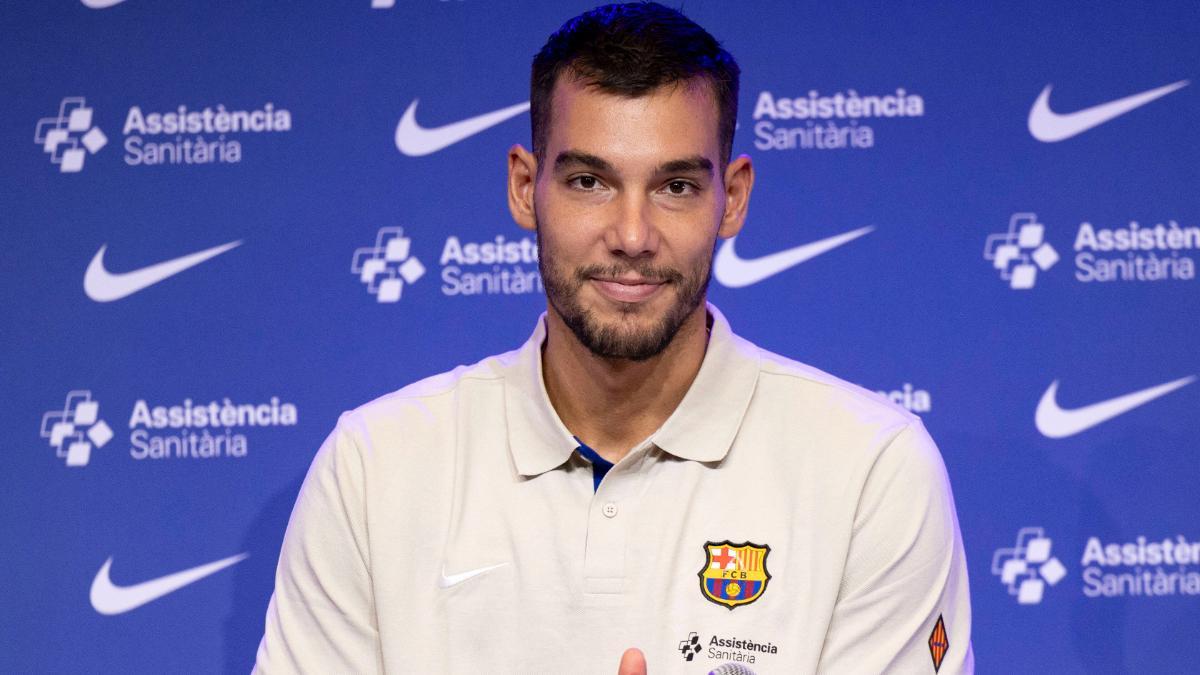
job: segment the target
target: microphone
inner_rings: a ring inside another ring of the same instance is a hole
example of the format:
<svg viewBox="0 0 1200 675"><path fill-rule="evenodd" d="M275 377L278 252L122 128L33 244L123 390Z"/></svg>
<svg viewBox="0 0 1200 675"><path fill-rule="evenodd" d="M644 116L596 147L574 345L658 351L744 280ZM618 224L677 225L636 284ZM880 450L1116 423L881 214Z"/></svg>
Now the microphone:
<svg viewBox="0 0 1200 675"><path fill-rule="evenodd" d="M708 675L756 675L754 671L743 665L736 663L725 663L710 671Z"/></svg>

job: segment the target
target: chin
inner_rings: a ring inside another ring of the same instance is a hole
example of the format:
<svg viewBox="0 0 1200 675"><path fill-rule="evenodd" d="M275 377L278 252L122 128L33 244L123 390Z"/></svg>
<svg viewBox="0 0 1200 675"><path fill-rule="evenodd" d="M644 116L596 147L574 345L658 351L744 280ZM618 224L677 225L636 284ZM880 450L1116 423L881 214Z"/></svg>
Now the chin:
<svg viewBox="0 0 1200 675"><path fill-rule="evenodd" d="M628 312L608 306L608 312L589 310L570 316L561 316L582 344L594 354L603 358L627 360L637 362L644 361L659 355L672 343L687 317L677 314L678 304L657 310L638 302L629 308L635 311Z"/></svg>

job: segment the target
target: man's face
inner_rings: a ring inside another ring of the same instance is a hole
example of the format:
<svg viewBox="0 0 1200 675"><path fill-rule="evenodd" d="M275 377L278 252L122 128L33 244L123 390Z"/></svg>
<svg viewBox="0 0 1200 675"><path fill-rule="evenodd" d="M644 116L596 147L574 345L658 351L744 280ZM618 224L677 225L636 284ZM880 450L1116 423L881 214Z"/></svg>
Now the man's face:
<svg viewBox="0 0 1200 675"><path fill-rule="evenodd" d="M664 87L636 99L607 94L563 76L555 87L547 142L538 171L533 199L542 275L550 306L585 346L598 356L641 361L665 350L686 319L700 308L706 294L715 242L726 206L719 156L717 108L709 88L702 82Z"/></svg>

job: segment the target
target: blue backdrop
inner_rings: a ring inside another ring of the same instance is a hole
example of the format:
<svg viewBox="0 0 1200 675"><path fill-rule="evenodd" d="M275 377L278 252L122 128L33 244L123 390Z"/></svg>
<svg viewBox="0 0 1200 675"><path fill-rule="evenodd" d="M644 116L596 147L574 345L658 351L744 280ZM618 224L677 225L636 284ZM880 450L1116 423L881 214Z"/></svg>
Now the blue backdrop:
<svg viewBox="0 0 1200 675"><path fill-rule="evenodd" d="M62 0L3 7L0 202L3 330L0 522L4 540L0 672L245 672L253 663L285 523L305 469L339 413L418 378L519 345L544 305L528 235L511 224L503 196L504 150L529 138L526 102L529 59L551 31L590 3L348 0L343 2ZM976 652L981 672L1185 672L1200 660L1200 525L1197 373L1200 122L1200 7L1193 2L1131 3L734 3L691 0L685 10L724 42L744 69L736 150L754 158L758 180L747 226L726 258L750 260L844 234L819 255L755 280L720 268L710 294L742 336L883 393L920 414L942 449L955 490L972 583Z"/></svg>

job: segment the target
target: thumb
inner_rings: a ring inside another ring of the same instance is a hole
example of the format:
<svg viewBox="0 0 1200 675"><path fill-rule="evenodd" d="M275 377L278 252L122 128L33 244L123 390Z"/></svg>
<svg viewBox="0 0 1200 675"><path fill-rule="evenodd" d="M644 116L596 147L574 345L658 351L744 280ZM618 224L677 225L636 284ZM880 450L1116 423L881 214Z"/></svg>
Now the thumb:
<svg viewBox="0 0 1200 675"><path fill-rule="evenodd" d="M636 648L629 648L623 654L619 666L618 675L647 675L647 667L645 658L642 652Z"/></svg>

